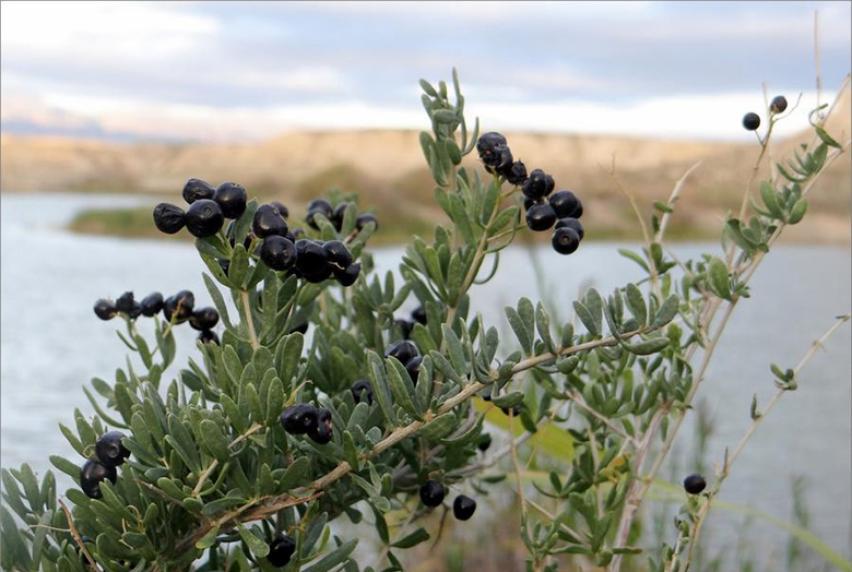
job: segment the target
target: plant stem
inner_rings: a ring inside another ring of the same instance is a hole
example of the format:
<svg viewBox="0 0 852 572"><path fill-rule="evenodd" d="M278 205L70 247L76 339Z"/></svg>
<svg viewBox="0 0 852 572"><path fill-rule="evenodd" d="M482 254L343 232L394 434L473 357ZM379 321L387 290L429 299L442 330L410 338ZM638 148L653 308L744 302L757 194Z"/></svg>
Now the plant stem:
<svg viewBox="0 0 852 572"><path fill-rule="evenodd" d="M242 304L244 318L250 341L252 348L256 350L260 347L254 325L248 291L246 290L240 290L240 296Z"/></svg>

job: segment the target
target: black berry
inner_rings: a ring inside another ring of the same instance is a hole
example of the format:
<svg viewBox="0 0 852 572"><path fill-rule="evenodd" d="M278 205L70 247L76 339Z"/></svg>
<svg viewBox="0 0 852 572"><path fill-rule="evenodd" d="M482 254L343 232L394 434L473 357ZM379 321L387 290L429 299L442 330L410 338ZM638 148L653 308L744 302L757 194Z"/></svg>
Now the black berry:
<svg viewBox="0 0 852 572"><path fill-rule="evenodd" d="M246 209L247 195L245 188L237 183L229 182L224 182L216 190L214 194L213 199L219 206L225 218L234 219L239 218Z"/></svg>
<svg viewBox="0 0 852 572"><path fill-rule="evenodd" d="M223 212L218 203L209 199L199 199L192 203L187 212L186 217L186 222L187 230L194 236L201 238L211 236L217 233L222 227L224 223L224 217Z"/></svg>
<svg viewBox="0 0 852 572"><path fill-rule="evenodd" d="M219 315L216 309L211 307L206 307L194 311L189 319L190 327L199 331L210 330L219 322Z"/></svg>
<svg viewBox="0 0 852 572"><path fill-rule="evenodd" d="M117 478L117 473L115 467L108 467L101 463L94 460L88 460L81 469L80 476L80 484L81 488L86 495L91 498L101 498L102 494L100 488L100 483L108 478L114 484Z"/></svg>
<svg viewBox="0 0 852 572"><path fill-rule="evenodd" d="M361 263L352 263L343 270L333 269L335 277L340 284L345 287L351 286L357 279L360 273L361 267Z"/></svg>
<svg viewBox="0 0 852 572"><path fill-rule="evenodd" d="M256 237L262 238L273 235L285 236L288 231L288 226L282 214L278 208L271 204L265 204L258 207L253 218L252 230Z"/></svg>
<svg viewBox="0 0 852 572"><path fill-rule="evenodd" d="M158 292L155 292L143 298L140 304L142 314L148 317L152 317L161 311L163 307L164 301L162 294Z"/></svg>
<svg viewBox="0 0 852 572"><path fill-rule="evenodd" d="M474 514L477 505L475 500L465 495L459 495L454 499L453 506L453 512L456 519L463 521L470 519Z"/></svg>
<svg viewBox="0 0 852 572"><path fill-rule="evenodd" d="M282 413L279 419L285 431L291 434L298 435L307 433L310 431L316 430L318 421L318 411L313 405L307 404L296 404L285 409Z"/></svg>
<svg viewBox="0 0 852 572"><path fill-rule="evenodd" d="M352 255L343 243L337 240L334 240L323 243L323 248L326 252L328 261L342 269L347 268L352 262Z"/></svg>
<svg viewBox="0 0 852 572"><path fill-rule="evenodd" d="M760 117L756 113L750 112L745 114L742 120L742 124L745 129L751 131L757 130L759 128L761 121Z"/></svg>
<svg viewBox="0 0 852 572"><path fill-rule="evenodd" d="M98 318L105 321L114 318L117 313L117 309L113 303L104 299L98 299L94 305L94 311Z"/></svg>
<svg viewBox="0 0 852 572"><path fill-rule="evenodd" d="M560 219L568 217L579 218L583 215L583 207L581 202L577 196L572 192L567 190L562 190L552 194L549 198L549 202Z"/></svg>
<svg viewBox="0 0 852 572"><path fill-rule="evenodd" d="M416 308L411 312L411 316L413 320L421 324L425 325L427 322L427 315L424 307L421 305Z"/></svg>
<svg viewBox="0 0 852 572"><path fill-rule="evenodd" d="M215 192L215 188L205 181L195 178L190 178L186 183L183 189L182 196L187 203L191 204L200 199L212 199Z"/></svg>
<svg viewBox="0 0 852 572"><path fill-rule="evenodd" d="M584 237L584 228L581 222L575 218L567 217L569 218L562 218L558 220L555 226L556 229L563 228L563 227L572 228L578 235L581 241Z"/></svg>
<svg viewBox="0 0 852 572"><path fill-rule="evenodd" d="M683 482L684 488L688 494L696 495L702 492L706 487L706 481L700 474L693 474L686 477Z"/></svg>
<svg viewBox="0 0 852 572"><path fill-rule="evenodd" d="M348 202L342 202L334 208L331 219L331 221L336 230L339 232L342 228L346 210L350 203Z"/></svg>
<svg viewBox="0 0 852 572"><path fill-rule="evenodd" d="M390 345L385 352L385 357L393 357L399 360L402 364L406 364L411 360L419 355L418 347L411 341L407 340L403 340Z"/></svg>
<svg viewBox="0 0 852 572"><path fill-rule="evenodd" d="M260 248L260 258L266 265L274 270L282 271L290 269L296 261L296 248L292 241L282 236L273 235L264 238Z"/></svg>
<svg viewBox="0 0 852 572"><path fill-rule="evenodd" d="M578 234L574 229L567 227L555 229L552 240L552 246L557 253L565 255L571 254L577 250L580 242L580 238Z"/></svg>
<svg viewBox="0 0 852 572"><path fill-rule="evenodd" d="M506 178L507 182L513 185L522 185L527 179L527 171L523 162L519 161L515 161L508 167L502 170L499 174Z"/></svg>
<svg viewBox="0 0 852 572"><path fill-rule="evenodd" d="M130 318L134 320L140 316L142 312L141 305L139 302L134 301L134 302L129 312L126 312Z"/></svg>
<svg viewBox="0 0 852 572"><path fill-rule="evenodd" d="M134 303L135 301L133 292L129 291L124 293L116 299L115 305L116 309L120 312L129 313L133 310Z"/></svg>
<svg viewBox="0 0 852 572"><path fill-rule="evenodd" d="M315 442L319 444L326 444L331 441L332 437L333 429L331 413L328 409L320 408L317 413L317 422L316 426L308 431L308 436Z"/></svg>
<svg viewBox="0 0 852 572"><path fill-rule="evenodd" d="M414 323L411 321L403 319L395 319L394 324L399 328L402 338L403 339L409 339Z"/></svg>
<svg viewBox="0 0 852 572"><path fill-rule="evenodd" d="M182 209L174 205L167 203L161 203L156 205L153 211L153 217L155 225L159 231L169 234L174 234L181 230L185 224L185 214Z"/></svg>
<svg viewBox="0 0 852 572"><path fill-rule="evenodd" d="M529 175L522 187L522 191L525 197L534 200L540 200L549 194L554 189L554 181L552 177L540 169L534 169Z"/></svg>
<svg viewBox="0 0 852 572"><path fill-rule="evenodd" d="M505 138L502 134L494 132L490 132L482 135L477 142L477 149L479 156L486 168L490 172L499 172L510 168L513 162L513 158Z"/></svg>
<svg viewBox="0 0 852 572"><path fill-rule="evenodd" d="M405 367L407 371L409 376L414 384L416 384L418 380L420 368L422 361L422 356L416 356L405 363Z"/></svg>
<svg viewBox="0 0 852 572"><path fill-rule="evenodd" d="M369 405L371 405L373 401L373 394L371 385L367 379L361 379L354 382L350 389L352 393L355 404L364 401Z"/></svg>
<svg viewBox="0 0 852 572"><path fill-rule="evenodd" d="M547 230L553 226L557 218L555 211L548 203L540 203L534 205L527 210L526 215L527 226L534 231L542 231Z"/></svg>
<svg viewBox="0 0 852 572"><path fill-rule="evenodd" d="M303 239L297 241L295 245L296 249L296 268L303 277L308 281L314 283L322 282L330 277L332 269L328 263L328 255L321 243L311 240Z"/></svg>
<svg viewBox="0 0 852 572"><path fill-rule="evenodd" d="M773 98L770 104L770 111L777 114L782 113L787 109L788 105L787 99L784 96L780 95Z"/></svg>
<svg viewBox="0 0 852 572"><path fill-rule="evenodd" d="M298 332L304 335L307 332L309 324L306 322L301 323L301 324L294 326L289 329L287 333L290 334Z"/></svg>
<svg viewBox="0 0 852 572"><path fill-rule="evenodd" d="M190 318L193 312L195 299L193 293L187 290L183 290L172 296L166 299L164 303L163 310L164 316L167 321L171 322L174 316L175 323L180 323L184 322Z"/></svg>
<svg viewBox="0 0 852 572"><path fill-rule="evenodd" d="M492 436L488 433L483 433L480 437L477 443L477 447L481 452L485 452L491 446L492 442Z"/></svg>
<svg viewBox="0 0 852 572"><path fill-rule="evenodd" d="M202 330L199 335L197 339L203 343L203 344L212 343L219 345L220 341L218 335L214 331L210 330Z"/></svg>
<svg viewBox="0 0 852 572"><path fill-rule="evenodd" d="M314 219L317 214L321 214L327 219L331 220L333 213L333 209L330 203L323 199L315 199L309 203L307 210L306 221L309 226L315 230L319 230L319 226Z"/></svg>
<svg viewBox="0 0 852 572"><path fill-rule="evenodd" d="M421 486L419 492L420 498L423 504L429 507L434 507L438 506L442 503L446 493L444 486L440 482L433 480L429 480Z"/></svg>
<svg viewBox="0 0 852 572"><path fill-rule="evenodd" d="M296 549L296 544L294 540L288 536L284 535L279 535L269 544L269 552L266 558L271 565L277 567L284 567L289 563Z"/></svg>
<svg viewBox="0 0 852 572"><path fill-rule="evenodd" d="M363 230L365 226L369 223L374 223L376 230L378 227L378 221L376 217L373 213L362 213L357 216L356 221L356 227L359 231Z"/></svg>
<svg viewBox="0 0 852 572"><path fill-rule="evenodd" d="M122 444L121 440L125 435L117 431L109 431L101 436L97 441L95 445L95 453L100 463L109 468L113 468L122 465L126 458L130 457L130 451Z"/></svg>
<svg viewBox="0 0 852 572"><path fill-rule="evenodd" d="M277 208L281 216L285 219L289 219L289 210L287 206L282 203L278 201L273 201L269 203L269 204Z"/></svg>

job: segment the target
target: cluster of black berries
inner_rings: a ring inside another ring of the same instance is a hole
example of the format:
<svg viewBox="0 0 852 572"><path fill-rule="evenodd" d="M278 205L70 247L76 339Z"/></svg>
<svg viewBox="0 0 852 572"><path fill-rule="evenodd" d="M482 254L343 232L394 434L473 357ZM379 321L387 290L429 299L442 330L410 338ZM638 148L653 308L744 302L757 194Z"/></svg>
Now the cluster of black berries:
<svg viewBox="0 0 852 572"><path fill-rule="evenodd" d="M219 339L216 333L212 330L219 321L219 315L215 308L209 307L194 309L195 301L194 294L188 290L183 290L164 300L163 296L160 292L155 292L147 296L139 302L135 301L133 292L128 291L123 294L114 302L104 299L100 299L95 302L94 309L95 314L102 320L110 320L119 313L124 313L133 320L140 315L151 317L162 311L166 321L178 324L189 321L191 327L200 332L198 339L204 343L219 343Z"/></svg>
<svg viewBox="0 0 852 572"><path fill-rule="evenodd" d="M80 474L80 487L88 497L97 499L103 497L100 488L100 483L107 479L114 484L117 478L117 467L123 464L126 458L130 457L130 451L122 444L121 439L126 436L116 431L111 431L104 434L95 442L95 457L90 459L82 466Z"/></svg>
<svg viewBox="0 0 852 572"><path fill-rule="evenodd" d="M399 318L394 321L395 325L400 329L403 339L409 339L410 335L416 322L425 325L427 321L427 318L425 310L423 306L419 306L413 310L410 315L411 319Z"/></svg>
<svg viewBox="0 0 852 572"><path fill-rule="evenodd" d="M290 434L295 435L307 434L313 441L319 444L325 444L331 441L333 432L331 412L324 408L318 408L309 404L296 404L285 408L279 419L285 431Z"/></svg>
<svg viewBox="0 0 852 572"><path fill-rule="evenodd" d="M420 498L423 504L428 507L436 507L441 505L446 495L446 489L443 484L435 480L427 480L420 488L419 492ZM453 512L455 517L459 520L465 521L471 518L476 509L476 501L465 495L459 495L454 499L453 506Z"/></svg>
<svg viewBox="0 0 852 572"><path fill-rule="evenodd" d="M326 199L313 199L308 206L306 216L306 223L315 230L319 230L319 225L315 219L316 215L321 214L332 223L335 229L339 232L341 231L346 210L350 203L343 201L334 208ZM378 229L378 221L374 214L370 213L360 213L356 219L356 228L359 232L369 223L373 223Z"/></svg>
<svg viewBox="0 0 852 572"><path fill-rule="evenodd" d="M743 115L742 124L745 129L749 131L755 131L760 127L761 121L760 117L757 113L749 112ZM788 101L782 94L773 98L769 107L770 114L779 114L784 112L788 106Z"/></svg>
<svg viewBox="0 0 852 572"><path fill-rule="evenodd" d="M246 209L247 195L245 188L237 183L225 182L215 188L205 181L193 178L188 180L184 187L182 194L185 201L190 205L186 212L178 206L167 203L160 203L154 208L153 215L155 224L160 231L169 234L177 233L185 226L192 235L199 238L211 236L220 231L226 218L231 219L239 218Z"/></svg>
<svg viewBox="0 0 852 572"><path fill-rule="evenodd" d="M554 178L540 169L535 169L528 174L525 165L519 161L514 161L504 136L500 133L490 132L481 136L476 144L480 158L489 172L500 175L513 185L520 185L525 198L526 219L527 225L532 231L545 231L555 227L552 239L553 248L558 253L567 255L575 252L584 236L584 229L579 220L583 213L583 207L579 198L571 191L563 190L553 193L555 186Z"/></svg>

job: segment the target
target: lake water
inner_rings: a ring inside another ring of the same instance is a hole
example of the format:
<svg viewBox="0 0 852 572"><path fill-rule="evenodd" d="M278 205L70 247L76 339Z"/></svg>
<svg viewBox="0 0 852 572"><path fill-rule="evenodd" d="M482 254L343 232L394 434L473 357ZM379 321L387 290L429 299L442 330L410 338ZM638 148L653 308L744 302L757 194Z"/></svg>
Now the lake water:
<svg viewBox="0 0 852 572"><path fill-rule="evenodd" d="M94 299L133 290L141 296L157 289L167 295L185 287L195 292L199 305L210 302L201 278L202 264L189 243L181 241L129 240L75 235L65 232L62 227L80 207L153 203L152 198L96 195L2 195L2 288L0 386L2 397L2 465L8 467L27 461L39 472L49 468L48 454L75 456L56 427L60 421L73 426L73 408L78 407L90 415L92 411L80 387L96 375L108 379L127 354L111 326L96 319L91 310ZM787 395L755 435L722 491L722 499L751 506L788 520L792 509L790 482L795 475L807 478L806 497L815 533L837 551L850 555L850 376L850 326L843 326L800 375L800 391ZM832 323L833 317L850 310L850 250L842 247L780 246L771 253L753 280L753 299L742 301L721 344L703 394L716 425L709 446L710 461L720 460L725 446L734 446L749 423L749 405L754 392L764 404L774 389L768 369L770 361L791 368L812 341ZM637 267L617 254L618 243L587 243L572 257L562 257L543 247L535 253L545 273L545 286L563 317L570 316L571 301L580 287L590 283L604 293L640 275ZM497 278L474 291L474 310L481 310L489 323L504 324L502 307L522 296L541 298L528 249L505 251ZM779 530L756 522L749 533L757 553L781 557L787 536ZM718 550L735 542L741 518L718 510L710 520L711 542ZM377 264L382 271L397 266L401 249L376 250ZM183 327L176 331L182 355L195 351L192 331ZM716 245L680 245L674 248L680 257L693 256ZM677 446L685 459L690 456L691 428L689 423Z"/></svg>

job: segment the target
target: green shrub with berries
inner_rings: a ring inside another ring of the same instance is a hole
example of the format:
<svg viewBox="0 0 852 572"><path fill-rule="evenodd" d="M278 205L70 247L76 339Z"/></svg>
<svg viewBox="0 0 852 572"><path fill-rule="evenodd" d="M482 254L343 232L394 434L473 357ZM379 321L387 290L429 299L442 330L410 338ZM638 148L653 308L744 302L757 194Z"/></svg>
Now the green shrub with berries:
<svg viewBox="0 0 852 572"><path fill-rule="evenodd" d="M555 570L568 559L617 571L628 558L635 569L686 571L705 517L741 448L725 459L715 478L689 474L672 544L647 551L638 538L638 512L700 387L730 314L749 294L749 280L785 228L803 220L808 194L824 169L849 148L825 132L822 107L811 115L814 137L789 163L779 163L753 197L751 180L738 216L730 215L721 230L723 254L678 261L663 248L664 235L683 185L679 182L667 203L656 203L641 251L623 251L647 276L604 295L590 288L574 304L575 320L558 324L542 305L523 298L504 310L513 338L500 340L500 327L469 311L476 286L495 275L501 253L520 233L552 231L551 245L559 254L573 254L584 238L582 200L571 190L558 190L554 178L515 159L504 135L469 126L456 74L451 86L420 81L431 130L419 136L435 185L435 200L450 219L430 236L413 236L397 272L378 277L366 245L380 222L352 200L317 198L308 205L304 226L297 227L283 203L257 204L240 184L188 180L182 194L186 206L163 203L154 208L153 222L164 234L186 231L195 236L211 306L196 309L194 293L151 294L137 303L132 292L94 303L98 319L123 321L122 339L135 355L110 383L96 377L88 394L96 413L92 418L75 411L73 427L60 428L80 458L51 457L52 464L76 483L59 497L50 471L39 481L27 465L3 472L2 569L85 570L401 570L400 553L431 538L422 520L437 510L463 521L477 518L477 495L512 489L520 499L519 534L528 550L530 570ZM196 349L186 363L175 364L174 328L184 323L200 332ZM385 547L373 568L356 561L354 549L368 527ZM765 158L772 126L784 117L788 102L781 96L770 104L757 167ZM517 459L533 442L546 476L529 483ZM797 389L797 367L771 367L780 395ZM510 428L507 448L492 447L492 432ZM748 130L759 129L761 117L749 113L742 122ZM532 487L551 500L545 509L531 498ZM485 174L464 159L475 150ZM762 412L752 403L755 426L775 401ZM341 518L352 526L331 528Z"/></svg>

